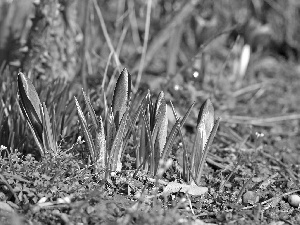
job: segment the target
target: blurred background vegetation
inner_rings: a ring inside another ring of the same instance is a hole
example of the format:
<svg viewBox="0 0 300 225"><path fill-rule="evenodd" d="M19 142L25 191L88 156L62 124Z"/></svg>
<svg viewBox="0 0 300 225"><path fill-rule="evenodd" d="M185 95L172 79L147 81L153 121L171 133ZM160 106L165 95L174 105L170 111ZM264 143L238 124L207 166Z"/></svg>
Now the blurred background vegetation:
<svg viewBox="0 0 300 225"><path fill-rule="evenodd" d="M216 57L225 63L228 48L232 48L232 44L239 35L241 43L250 45L252 51L266 51L275 53L289 60L297 60L300 47L300 27L299 23L300 5L298 1L294 0L283 1L273 0L231 1L227 0L214 1L202 0L137 1L133 0L124 1L68 0L0 0L0 65L10 65L10 70L21 70L32 77L47 80L59 77L72 81L78 79L86 88L102 81L106 66L110 60L109 71L119 70L125 66L136 77L140 65L145 37L148 44L143 62L143 70L147 81L147 75L163 77L178 75L182 77L198 69L202 78L209 72L202 69L212 57ZM149 29L147 25L147 4L149 8ZM201 60L203 54L209 54Z"/></svg>
<svg viewBox="0 0 300 225"><path fill-rule="evenodd" d="M143 1L129 0L125 1L77 0L0 0L0 55L2 99L0 143L9 146L13 138L11 132L22 134L25 128L18 124L19 116L13 119L9 112L20 110L15 103L16 89L16 74L20 70L31 78L43 100L50 104L61 95L64 86L53 88L56 77L68 81L69 96L63 95L67 103L82 88L89 90L96 109L103 109L103 94L110 96L117 76L124 66L131 73L134 93L140 87L144 89L150 88L153 92L163 90L166 94L166 99L171 100L184 111L195 100L197 109L208 96L216 106L217 114L223 114L223 121L233 121L227 115L233 113L241 115L261 115L280 114L287 104L286 99L291 99L291 95L285 96L283 101L275 107L272 103L275 97L287 92L291 93L298 87L282 84L271 99L264 98L267 107L244 107L261 101L266 92L265 85L286 77L292 81L291 75L299 74L300 26L300 3L296 0L221 0L217 1L201 0L153 0ZM242 69L243 51L250 49L251 56ZM63 113L66 117L74 112L74 103ZM293 112L299 100L295 99L287 112ZM16 146L23 142L24 136L13 145ZM58 110L56 104L49 112ZM10 133L4 127L10 127Z"/></svg>

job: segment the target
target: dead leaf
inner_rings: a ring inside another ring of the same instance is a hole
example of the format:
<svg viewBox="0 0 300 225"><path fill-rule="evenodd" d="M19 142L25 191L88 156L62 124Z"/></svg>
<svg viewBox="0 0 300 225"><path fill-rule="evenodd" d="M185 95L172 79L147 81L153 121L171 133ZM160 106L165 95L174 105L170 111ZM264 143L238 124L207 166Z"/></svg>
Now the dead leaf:
<svg viewBox="0 0 300 225"><path fill-rule="evenodd" d="M189 185L187 184L182 184L175 182L170 182L165 188L163 192L161 193L164 195L168 195L172 193L178 192L182 192L187 193L194 196L197 196L205 194L208 190L208 188L206 187L200 187L194 184Z"/></svg>

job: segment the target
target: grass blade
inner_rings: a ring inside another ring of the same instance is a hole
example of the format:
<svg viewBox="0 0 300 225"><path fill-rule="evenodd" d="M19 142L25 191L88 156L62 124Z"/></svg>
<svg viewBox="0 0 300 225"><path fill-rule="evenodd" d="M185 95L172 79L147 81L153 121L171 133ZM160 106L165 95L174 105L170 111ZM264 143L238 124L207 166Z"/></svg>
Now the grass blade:
<svg viewBox="0 0 300 225"><path fill-rule="evenodd" d="M48 111L44 102L41 108L41 110L43 117L43 128L44 126L43 135L43 139L44 145L46 149L44 150L50 150L56 154L57 154L57 148L56 143L53 136L52 128Z"/></svg>
<svg viewBox="0 0 300 225"><path fill-rule="evenodd" d="M82 88L82 90L83 94L85 103L87 107L89 114L92 120L92 123L96 130L97 129L98 129L99 124L98 123L97 118L95 113L94 108L93 108L89 98L86 94Z"/></svg>
<svg viewBox="0 0 300 225"><path fill-rule="evenodd" d="M138 106L138 108L134 114L133 115L131 119L132 123L135 124L139 116L143 109L144 110L145 110L147 105L149 104L150 94L149 90L148 92L143 98L141 102Z"/></svg>
<svg viewBox="0 0 300 225"><path fill-rule="evenodd" d="M137 148L136 157L136 168L139 168L143 161L145 160L146 156L146 152L149 152L145 149L147 148L146 140L147 140L145 123L141 123L140 126L140 135L139 144L139 148Z"/></svg>
<svg viewBox="0 0 300 225"><path fill-rule="evenodd" d="M100 115L99 125L96 131L95 146L96 161L96 165L98 172L106 169L107 161L106 142L104 130L104 128L101 116ZM104 176L101 177L104 178Z"/></svg>
<svg viewBox="0 0 300 225"><path fill-rule="evenodd" d="M109 115L109 117L107 121L107 127L106 125L107 131L107 137L106 142L107 140L107 146L106 144L107 148L108 154L111 155L111 151L114 139L114 138L116 135L116 126L115 126L113 113L111 112Z"/></svg>
<svg viewBox="0 0 300 225"><path fill-rule="evenodd" d="M142 97L140 102L139 100L139 103L135 105L137 108L137 110L131 115L131 119L129 119L129 127L127 131L127 133L125 137L125 140L128 140L130 135L132 131L135 132L134 127L136 123L136 121L144 107L148 99L147 98L147 97L149 93L147 93L143 98ZM132 109L134 109L131 104L130 112L131 111L132 113Z"/></svg>
<svg viewBox="0 0 300 225"><path fill-rule="evenodd" d="M193 103L189 108L183 118L181 119L178 118L175 123L171 130L171 131L168 136L166 140L166 144L165 144L162 156L163 161L164 160L168 157L172 146L176 136L177 136L178 132L179 132L179 128L181 128L184 124L186 122L187 118L189 115L195 103ZM173 106L171 102L171 104L172 108L175 108ZM176 114L175 119L177 116ZM173 109L173 113L174 111L174 109Z"/></svg>
<svg viewBox="0 0 300 225"><path fill-rule="evenodd" d="M146 111L146 113L142 113L141 115L145 126L146 141L145 156L145 168L149 168L150 167L151 174L154 175L154 155L154 144L151 133L150 128L150 123L149 118L150 116L148 112L149 108ZM150 164L149 161L146 159L151 159L150 160ZM149 158L149 154L151 157Z"/></svg>
<svg viewBox="0 0 300 225"><path fill-rule="evenodd" d="M130 112L131 117L133 117L133 116L142 103L143 101L144 103L145 96L150 95L150 91L148 90L143 89L139 89L135 94L131 105Z"/></svg>
<svg viewBox="0 0 300 225"><path fill-rule="evenodd" d="M79 119L83 133L86 143L87 143L91 158L91 162L94 163L95 161L95 147L92 138L92 136L88 130L87 123L81 108L76 98L77 97L74 97L78 114L79 115Z"/></svg>
<svg viewBox="0 0 300 225"><path fill-rule="evenodd" d="M184 137L182 133L181 128L179 128L179 134L181 139L183 151L183 155L182 170L183 168L182 175L184 180L188 183L190 183L190 167L188 158L187 149L185 144Z"/></svg>
<svg viewBox="0 0 300 225"><path fill-rule="evenodd" d="M117 132L112 146L110 160L111 158L111 170L114 171L120 171L122 166L121 162L122 150L123 152L122 146L123 142L123 138L127 130L127 124L129 117L128 109L123 116L121 120L121 122L119 128Z"/></svg>

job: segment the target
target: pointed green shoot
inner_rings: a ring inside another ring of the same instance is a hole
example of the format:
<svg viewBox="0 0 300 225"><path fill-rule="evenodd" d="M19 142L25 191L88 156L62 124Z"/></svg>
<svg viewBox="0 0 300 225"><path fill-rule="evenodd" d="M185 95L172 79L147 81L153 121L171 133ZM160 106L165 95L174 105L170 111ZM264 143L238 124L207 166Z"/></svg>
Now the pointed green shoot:
<svg viewBox="0 0 300 225"><path fill-rule="evenodd" d="M220 118L217 118L215 122L212 130L209 136L209 138L205 146L201 159L200 164L198 170L198 171L195 175L196 183L199 184L200 184L201 177L203 172L203 168L206 161L207 155L210 147L216 134L219 124Z"/></svg>
<svg viewBox="0 0 300 225"><path fill-rule="evenodd" d="M209 139L210 139L212 143L212 140L217 129L217 126L215 126L214 117L214 109L212 104L210 100L208 98L202 105L199 111L197 122L197 125L196 130L197 128L194 144L192 150L191 166L191 170L196 178L196 181L198 185L199 183L201 178L203 167L204 164L207 156L207 154L209 147ZM211 131L215 130L215 132L214 133Z"/></svg>
<svg viewBox="0 0 300 225"><path fill-rule="evenodd" d="M109 113L106 125L106 130L107 134L106 145L108 153L108 155L111 155L111 151L114 139L116 135L116 126L114 122L114 117L112 112L110 113Z"/></svg>
<svg viewBox="0 0 300 225"><path fill-rule="evenodd" d="M214 109L212 104L208 98L201 106L201 107L199 111L197 122L196 133L194 144L192 150L192 152L191 165L193 169L193 172L195 175L197 171L203 154L204 149L214 124Z"/></svg>
<svg viewBox="0 0 300 225"><path fill-rule="evenodd" d="M167 107L163 92L160 92L155 105L154 114L155 114L154 121L154 127L152 133L152 140L154 141L153 146L154 144L154 151L152 155L152 163L154 163L154 169L155 167L154 175L155 175L159 165L159 161L161 157L165 143L166 143L167 131L168 121L166 111L167 111Z"/></svg>
<svg viewBox="0 0 300 225"><path fill-rule="evenodd" d="M24 74L20 72L18 75L18 90L20 98L19 103L21 109L27 121L34 136L34 138L39 148L41 155L45 154L44 153L43 144L43 136L42 138L43 131L42 118L40 113L40 109L41 103L38 95L35 88L32 83Z"/></svg>
<svg viewBox="0 0 300 225"><path fill-rule="evenodd" d="M154 113L155 113L154 123L154 127L152 133L152 138L155 142L157 140L159 144L159 153L161 154L163 150L165 143L166 143L167 131L168 120L166 115L167 109L167 107L163 92L160 92L156 102L155 107Z"/></svg>
<svg viewBox="0 0 300 225"><path fill-rule="evenodd" d="M112 105L112 111L114 116L115 122L117 129L126 110L128 102L130 98L131 86L131 77L126 68L124 68L119 77L116 83L116 86L114 90Z"/></svg>

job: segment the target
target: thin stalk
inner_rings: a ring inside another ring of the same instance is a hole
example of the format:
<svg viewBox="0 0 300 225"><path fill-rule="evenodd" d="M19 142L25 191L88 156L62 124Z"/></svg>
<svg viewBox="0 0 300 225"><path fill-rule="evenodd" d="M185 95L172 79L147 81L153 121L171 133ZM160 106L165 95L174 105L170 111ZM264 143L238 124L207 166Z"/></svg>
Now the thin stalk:
<svg viewBox="0 0 300 225"><path fill-rule="evenodd" d="M138 74L135 87L135 90L138 90L140 83L144 66L144 62L145 62L147 48L149 36L150 24L150 20L152 0L148 0L147 3L147 14L146 19L145 32L145 36L143 45L142 58L139 67Z"/></svg>
<svg viewBox="0 0 300 225"><path fill-rule="evenodd" d="M84 17L85 17L84 21L83 34L83 43L81 55L82 60L81 69L81 75L83 88L86 92L87 88L86 73L86 64L87 46L87 40L88 26L88 22L90 14L89 15L90 7L90 0L87 0L86 4L85 5Z"/></svg>
<svg viewBox="0 0 300 225"><path fill-rule="evenodd" d="M111 40L108 33L104 20L102 13L98 4L96 0L92 0L98 17L100 22L101 27L105 38L109 48L112 53L113 51L115 62L120 73L121 71L121 64L119 60L118 56L114 48Z"/></svg>

